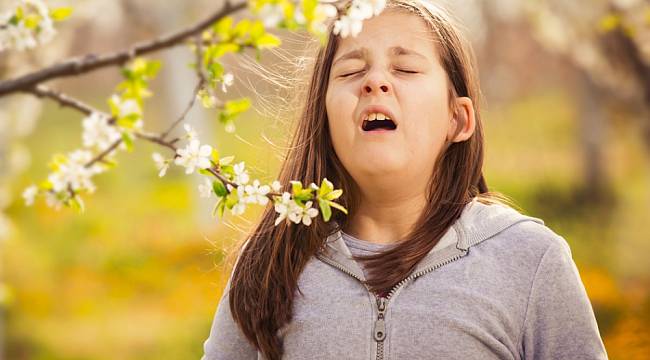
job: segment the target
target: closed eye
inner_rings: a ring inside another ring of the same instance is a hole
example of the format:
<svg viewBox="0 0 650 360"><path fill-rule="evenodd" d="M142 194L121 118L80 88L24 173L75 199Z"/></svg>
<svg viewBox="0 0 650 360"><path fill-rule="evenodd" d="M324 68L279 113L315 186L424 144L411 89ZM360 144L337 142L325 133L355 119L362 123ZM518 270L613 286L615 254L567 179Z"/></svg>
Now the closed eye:
<svg viewBox="0 0 650 360"><path fill-rule="evenodd" d="M341 75L341 77L348 77L358 73L362 71L358 71L356 72L355 72L347 74Z"/></svg>
<svg viewBox="0 0 650 360"><path fill-rule="evenodd" d="M407 73L414 74L419 72L416 71L412 71L401 69L397 69L397 71L405 73Z"/></svg>

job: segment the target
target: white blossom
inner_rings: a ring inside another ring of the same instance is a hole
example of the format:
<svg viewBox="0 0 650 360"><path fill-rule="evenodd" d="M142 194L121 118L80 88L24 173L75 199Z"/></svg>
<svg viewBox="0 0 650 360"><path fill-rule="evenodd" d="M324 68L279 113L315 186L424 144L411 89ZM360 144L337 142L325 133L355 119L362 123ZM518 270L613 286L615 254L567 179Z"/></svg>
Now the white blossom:
<svg viewBox="0 0 650 360"><path fill-rule="evenodd" d="M271 189L275 192L277 192L281 191L282 187L281 183L277 180L274 180L271 185Z"/></svg>
<svg viewBox="0 0 650 360"><path fill-rule="evenodd" d="M118 94L113 94L111 97L111 102L117 107L118 111L118 117L122 118L133 114L139 116L143 113L137 101L133 99L128 99L124 100Z"/></svg>
<svg viewBox="0 0 650 360"><path fill-rule="evenodd" d="M120 132L113 126L109 125L109 119L106 115L96 112L94 112L82 120L83 132L82 137L83 143L85 147L93 148L94 147L101 150L104 150L110 147L113 143L121 138ZM121 142L120 146L123 150L125 148L125 144Z"/></svg>
<svg viewBox="0 0 650 360"><path fill-rule="evenodd" d="M209 198L212 196L213 192L212 182L208 177L204 178L204 182L198 186L200 197L205 198Z"/></svg>
<svg viewBox="0 0 650 360"><path fill-rule="evenodd" d="M300 208L301 210L299 219L301 219L303 224L307 226L309 226L312 222L311 218L316 217L319 213L317 209L313 208L312 207L312 201L307 201L304 208ZM290 218L290 219L295 222L299 224L300 220L296 221Z"/></svg>
<svg viewBox="0 0 650 360"><path fill-rule="evenodd" d="M283 192L281 199L275 201L274 207L275 211L280 215L276 218L275 223L276 226L286 218L294 219L300 216L296 215L302 213L302 210L298 204L291 198L291 194L288 192Z"/></svg>
<svg viewBox="0 0 650 360"><path fill-rule="evenodd" d="M245 164L243 161L233 166L235 174L234 178L234 182L240 185L244 185L248 183L249 179L249 175L246 170L245 168Z"/></svg>
<svg viewBox="0 0 650 360"><path fill-rule="evenodd" d="M201 145L198 139L194 139L184 148L176 150L179 156L175 160L175 164L186 167L186 174L193 173L196 167L203 169L211 167L210 157L212 150L212 146L205 144Z"/></svg>
<svg viewBox="0 0 650 360"><path fill-rule="evenodd" d="M65 190L70 186L74 190L84 189L91 193L95 192L95 187L90 178L94 175L103 172L103 167L96 163L89 167L85 166L93 159L93 154L87 150L76 150L68 154L67 160L59 165L57 170L49 175L48 179L52 185L55 192L59 192Z"/></svg>
<svg viewBox="0 0 650 360"><path fill-rule="evenodd" d="M257 203L263 206L267 204L269 200L266 194L270 193L270 188L268 185L264 185L260 186L259 180L255 179L252 185L246 185L245 188L246 197L245 198L247 203Z"/></svg>
<svg viewBox="0 0 650 360"><path fill-rule="evenodd" d="M225 127L225 131L228 133L233 133L235 130L235 126L233 122L231 121L230 121L226 123Z"/></svg>
<svg viewBox="0 0 650 360"><path fill-rule="evenodd" d="M362 20L353 18L347 15L344 15L334 22L333 33L340 35L343 39L349 35L356 36L361 32L362 28Z"/></svg>
<svg viewBox="0 0 650 360"><path fill-rule="evenodd" d="M342 15L339 19L335 21L332 33L340 35L343 39L349 35L356 36L361 32L362 28L363 20L367 19L380 14L384 10L386 2L385 0L353 0L346 14Z"/></svg>
<svg viewBox="0 0 650 360"><path fill-rule="evenodd" d="M276 27L284 18L284 10L282 6L278 4L273 4L267 3L261 7L257 16L262 20L265 27L268 28Z"/></svg>
<svg viewBox="0 0 650 360"><path fill-rule="evenodd" d="M60 210L63 205L63 201L60 197L59 193L55 192L47 191L45 194L45 198L47 206L48 206L55 209L56 210Z"/></svg>
<svg viewBox="0 0 650 360"><path fill-rule="evenodd" d="M170 160L166 159L160 154L156 152L152 153L152 157L155 163L157 168L159 171L159 177L163 177L166 173L167 170L169 166Z"/></svg>
<svg viewBox="0 0 650 360"><path fill-rule="evenodd" d="M231 72L224 74L222 80L222 90L224 93L227 92L227 87L232 86L234 82L234 76Z"/></svg>
<svg viewBox="0 0 650 360"><path fill-rule="evenodd" d="M35 197L38 193L38 188L36 185L32 185L28 187L23 191L22 196L25 200L25 204L30 207L34 202Z"/></svg>
<svg viewBox="0 0 650 360"><path fill-rule="evenodd" d="M246 203L244 200L245 190L243 185L239 185L236 189L236 192L238 196L239 201L232 207L231 211L233 215L240 215L244 213L246 208ZM232 186L229 187L232 189Z"/></svg>
<svg viewBox="0 0 650 360"><path fill-rule="evenodd" d="M21 5L25 6L26 11L29 15L34 13L38 16L39 21L36 27L32 29L28 28L25 23L25 19L26 15L14 25L8 22L14 15L12 11L0 13L0 23L5 27L0 30L0 52L10 48L14 48L20 51L33 48L40 44L48 43L54 36L57 33L53 26L53 21L49 14L49 10L41 0L22 0Z"/></svg>
<svg viewBox="0 0 650 360"><path fill-rule="evenodd" d="M198 135L196 131L189 123L185 123L184 126L184 128L186 132L186 137L190 140L199 138L198 137Z"/></svg>

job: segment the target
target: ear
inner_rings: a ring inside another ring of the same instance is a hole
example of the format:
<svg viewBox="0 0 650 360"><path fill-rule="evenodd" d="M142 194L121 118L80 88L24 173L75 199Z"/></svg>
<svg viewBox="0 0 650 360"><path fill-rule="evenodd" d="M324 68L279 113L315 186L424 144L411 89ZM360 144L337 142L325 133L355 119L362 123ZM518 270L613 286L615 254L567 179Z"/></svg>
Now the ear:
<svg viewBox="0 0 650 360"><path fill-rule="evenodd" d="M453 142L459 142L467 140L474 132L476 121L473 101L468 97L459 97L454 100L455 107L453 110L449 130L447 136L448 141Z"/></svg>

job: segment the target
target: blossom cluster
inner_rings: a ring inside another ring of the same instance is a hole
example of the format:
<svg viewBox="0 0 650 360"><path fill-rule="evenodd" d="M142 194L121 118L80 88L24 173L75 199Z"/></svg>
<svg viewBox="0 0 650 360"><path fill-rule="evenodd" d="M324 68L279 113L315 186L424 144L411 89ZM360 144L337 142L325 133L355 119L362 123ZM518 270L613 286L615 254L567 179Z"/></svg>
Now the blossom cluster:
<svg viewBox="0 0 650 360"><path fill-rule="evenodd" d="M333 33L336 35L340 35L343 39L349 35L356 36L361 32L363 20L365 20L378 15L384 10L386 4L386 0L352 0L350 6L347 10L346 14L342 15L339 19L334 22Z"/></svg>
<svg viewBox="0 0 650 360"><path fill-rule="evenodd" d="M54 22L63 20L70 15L72 9L66 8L48 9L42 0L20 0L13 11L9 11L0 13L0 52L9 49L23 50L30 49L48 42L56 35L56 30L54 27Z"/></svg>
<svg viewBox="0 0 650 360"><path fill-rule="evenodd" d="M143 129L141 97L147 92L143 89L138 90L138 96L133 94L133 87L129 86L130 91L122 91L118 94L113 94L108 101L111 111L111 115L97 111L93 111L82 120L82 148L63 154L55 154L49 165L52 171L40 185L31 184L22 193L26 205L32 205L39 194L44 194L47 205L58 210L64 205L70 205L83 210L83 202L79 194L82 190L92 194L96 189L91 177L106 171L116 163L114 157L116 150L129 150L134 133ZM150 63L142 59L137 59L123 71L132 73L131 78L135 77L139 84L156 72L152 70ZM125 88L126 81L117 88ZM110 147L117 143L115 149ZM102 154L101 161L97 158Z"/></svg>

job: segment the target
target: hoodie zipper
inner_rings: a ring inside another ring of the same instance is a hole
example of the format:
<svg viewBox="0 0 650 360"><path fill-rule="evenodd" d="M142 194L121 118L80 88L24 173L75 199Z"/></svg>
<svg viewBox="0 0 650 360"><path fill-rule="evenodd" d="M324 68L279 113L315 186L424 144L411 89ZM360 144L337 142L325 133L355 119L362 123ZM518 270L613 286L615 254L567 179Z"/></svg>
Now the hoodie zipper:
<svg viewBox="0 0 650 360"><path fill-rule="evenodd" d="M412 274L402 280L394 286L386 297L382 297L375 294L377 306L378 315L374 325L374 338L377 343L376 360L384 360L384 341L386 337L385 322L385 314L387 310L387 306L390 298L394 295L397 290L407 282L454 261L462 257L467 251L449 258L442 262L439 262L422 270ZM348 274L361 282L370 293L370 288L364 283L362 279L336 262L324 256L323 255L320 259Z"/></svg>

